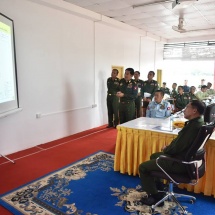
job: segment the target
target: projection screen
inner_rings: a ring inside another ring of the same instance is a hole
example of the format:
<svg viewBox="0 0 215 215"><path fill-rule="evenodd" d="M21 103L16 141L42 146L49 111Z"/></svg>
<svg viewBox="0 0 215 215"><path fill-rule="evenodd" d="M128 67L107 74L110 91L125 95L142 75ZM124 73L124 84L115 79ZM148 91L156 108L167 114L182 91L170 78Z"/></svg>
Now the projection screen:
<svg viewBox="0 0 215 215"><path fill-rule="evenodd" d="M15 46L14 27L13 20L0 13L0 116L5 116L9 114L11 112L13 112L19 109L18 93L17 76L16 65Z"/></svg>

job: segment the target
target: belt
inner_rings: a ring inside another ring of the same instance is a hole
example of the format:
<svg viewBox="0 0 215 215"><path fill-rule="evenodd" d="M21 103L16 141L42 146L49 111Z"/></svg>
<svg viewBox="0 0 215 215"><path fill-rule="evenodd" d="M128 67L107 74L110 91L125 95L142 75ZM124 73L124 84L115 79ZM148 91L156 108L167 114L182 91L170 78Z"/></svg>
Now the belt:
<svg viewBox="0 0 215 215"><path fill-rule="evenodd" d="M130 104L135 102L133 101L128 101L124 102L119 102L122 104Z"/></svg>

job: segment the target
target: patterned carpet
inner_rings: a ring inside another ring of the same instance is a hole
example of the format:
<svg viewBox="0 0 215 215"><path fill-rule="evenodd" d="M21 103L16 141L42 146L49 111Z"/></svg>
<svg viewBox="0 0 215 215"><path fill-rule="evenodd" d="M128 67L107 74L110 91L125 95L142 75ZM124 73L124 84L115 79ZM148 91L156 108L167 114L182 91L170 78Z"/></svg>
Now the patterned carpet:
<svg viewBox="0 0 215 215"><path fill-rule="evenodd" d="M0 200L0 204L9 210L15 215L25 214L26 215L51 215L55 214L64 215L72 214L77 215L121 215L125 214L136 215L142 215L151 214L150 207L141 204L139 200L147 193L142 192L139 183L139 178L118 173L113 171L114 155L100 151L68 166L47 175L1 196ZM165 206L156 208L156 214L180 214L180 212L173 202L165 202Z"/></svg>

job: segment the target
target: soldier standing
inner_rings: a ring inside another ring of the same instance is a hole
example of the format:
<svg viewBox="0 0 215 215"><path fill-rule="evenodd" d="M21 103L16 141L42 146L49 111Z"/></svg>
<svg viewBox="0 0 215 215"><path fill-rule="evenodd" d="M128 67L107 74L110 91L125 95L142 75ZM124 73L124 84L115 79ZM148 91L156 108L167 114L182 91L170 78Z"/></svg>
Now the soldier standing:
<svg viewBox="0 0 215 215"><path fill-rule="evenodd" d="M149 103L152 99L154 96L155 91L158 90L158 85L157 81L153 80L155 74L154 71L149 71L148 76L147 75L148 80L146 81L144 81L144 85L143 86L142 91L141 93L144 98L143 99L143 107L145 111ZM151 95L148 97L144 97L144 93L148 93ZM145 113L142 114L145 116Z"/></svg>
<svg viewBox="0 0 215 215"><path fill-rule="evenodd" d="M139 71L135 71L134 74L134 80L137 85L138 89L137 99L136 97L135 102L135 118L138 118L142 116L142 97L141 92L144 82L143 80L139 79L140 75L140 72Z"/></svg>
<svg viewBox="0 0 215 215"><path fill-rule="evenodd" d="M115 127L115 129L119 122L119 112L118 114L119 108L119 99L116 95L118 91L119 85L119 78L117 78L118 72L118 70L117 69L113 69L111 75L112 76L107 79L107 90L108 88L107 95L107 100L108 118L108 124L107 128L114 127Z"/></svg>
<svg viewBox="0 0 215 215"><path fill-rule="evenodd" d="M120 124L121 124L134 119L135 111L135 100L137 96L137 86L132 78L132 77L134 74L134 69L132 68L127 68L125 71L125 73L124 78L120 80L119 91L117 92L117 96L120 98L119 111Z"/></svg>

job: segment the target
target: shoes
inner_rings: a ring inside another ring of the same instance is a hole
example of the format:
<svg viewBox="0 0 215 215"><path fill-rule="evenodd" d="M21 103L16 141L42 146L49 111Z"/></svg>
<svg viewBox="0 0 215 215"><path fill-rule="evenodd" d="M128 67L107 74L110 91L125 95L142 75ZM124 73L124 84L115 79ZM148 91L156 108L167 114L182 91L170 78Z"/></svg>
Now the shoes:
<svg viewBox="0 0 215 215"><path fill-rule="evenodd" d="M113 125L107 125L106 128L110 128L114 126Z"/></svg>
<svg viewBox="0 0 215 215"><path fill-rule="evenodd" d="M167 191L168 187L168 186L164 184L160 181L156 181L155 183L156 183L157 190L162 191Z"/></svg>
<svg viewBox="0 0 215 215"><path fill-rule="evenodd" d="M145 205L151 206L154 205L164 197L164 195L162 195L159 193L160 194L153 195L149 195L149 197L147 198L141 198L140 202ZM162 202L157 206L160 207L164 206L164 202Z"/></svg>

